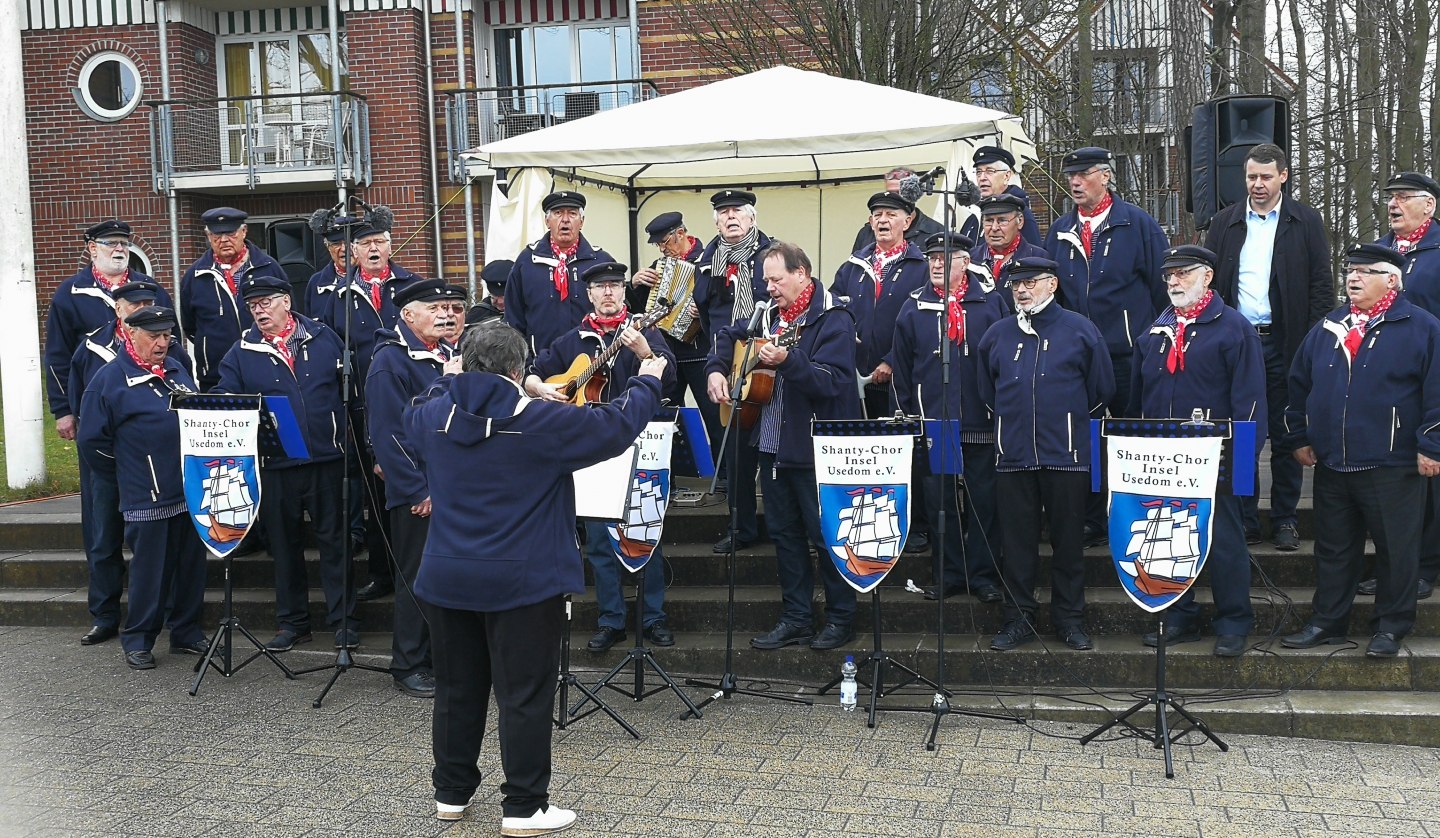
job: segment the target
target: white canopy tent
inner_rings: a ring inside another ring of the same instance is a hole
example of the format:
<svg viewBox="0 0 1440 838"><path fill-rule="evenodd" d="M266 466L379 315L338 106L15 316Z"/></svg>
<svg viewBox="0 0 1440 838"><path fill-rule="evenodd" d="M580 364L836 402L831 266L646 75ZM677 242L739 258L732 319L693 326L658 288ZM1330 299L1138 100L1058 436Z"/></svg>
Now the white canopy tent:
<svg viewBox="0 0 1440 838"><path fill-rule="evenodd" d="M968 168L975 147L1001 144L1022 160L1034 160L1034 148L1015 116L971 105L783 66L720 81L482 146L465 153L492 168L508 172L508 193L493 190L485 247L488 260L510 258L545 233L539 199L554 189L577 189L588 196L585 236L623 262L647 264L655 254L643 247L645 222L664 211L681 210L692 233L704 241L713 235L708 194L721 187L744 188L758 193L759 225L767 234L802 245L816 263L817 276L825 280L848 255L856 232L867 216L866 198L883 187L879 175L900 164L922 171L943 165L949 174L938 186L945 186ZM925 198L920 207L939 219L939 198Z"/></svg>

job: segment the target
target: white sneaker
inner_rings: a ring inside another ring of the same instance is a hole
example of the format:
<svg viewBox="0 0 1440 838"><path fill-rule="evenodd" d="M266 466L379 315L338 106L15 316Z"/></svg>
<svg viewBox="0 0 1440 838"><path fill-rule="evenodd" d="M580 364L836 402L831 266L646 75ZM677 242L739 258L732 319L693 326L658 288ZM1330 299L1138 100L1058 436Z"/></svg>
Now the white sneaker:
<svg viewBox="0 0 1440 838"><path fill-rule="evenodd" d="M451 821L460 820L463 816L465 811L468 807L469 803L461 805L442 803L438 801L436 803L436 815L437 819L445 821Z"/></svg>
<svg viewBox="0 0 1440 838"><path fill-rule="evenodd" d="M539 836L561 831L573 825L577 817L575 812L553 806L543 807L527 818L513 817L502 817L501 836Z"/></svg>

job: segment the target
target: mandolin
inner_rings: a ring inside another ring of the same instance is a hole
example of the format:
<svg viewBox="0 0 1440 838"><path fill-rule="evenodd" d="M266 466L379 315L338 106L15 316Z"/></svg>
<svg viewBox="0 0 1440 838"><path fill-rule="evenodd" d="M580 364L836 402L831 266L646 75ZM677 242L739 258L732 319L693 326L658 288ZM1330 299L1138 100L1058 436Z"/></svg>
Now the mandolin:
<svg viewBox="0 0 1440 838"><path fill-rule="evenodd" d="M616 340L594 357L579 354L566 371L545 379L545 383L560 388L571 404L578 406L601 401L600 396L609 380L608 369L610 364L624 346L616 336ZM660 297L649 311L628 325L642 332L653 326L667 315L674 306L674 302Z"/></svg>
<svg viewBox="0 0 1440 838"><path fill-rule="evenodd" d="M732 364L732 373L728 382L729 392L733 393L737 380L743 379L739 400L735 405L719 404L721 425L728 426L731 420L732 411L738 409L740 428L747 430L751 428L759 417L762 408L771 401L774 391L776 369L759 361L759 349L770 342L779 347L788 349L800 340L798 321L787 324L773 340L768 338L755 338L735 342ZM754 348L747 351L747 345Z"/></svg>

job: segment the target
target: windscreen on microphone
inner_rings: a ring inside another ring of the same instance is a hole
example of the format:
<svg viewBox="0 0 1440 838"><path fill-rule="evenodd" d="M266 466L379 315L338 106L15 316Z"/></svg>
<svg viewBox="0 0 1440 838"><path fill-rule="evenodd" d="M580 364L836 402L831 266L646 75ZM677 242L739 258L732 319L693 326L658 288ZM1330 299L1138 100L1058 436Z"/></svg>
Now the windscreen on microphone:
<svg viewBox="0 0 1440 838"><path fill-rule="evenodd" d="M963 168L960 173L961 177L961 182L954 191L955 203L962 206L975 206L980 199L979 188L970 178Z"/></svg>
<svg viewBox="0 0 1440 838"><path fill-rule="evenodd" d="M912 204L916 203L924 193L920 178L912 174L901 179L898 192L902 199Z"/></svg>

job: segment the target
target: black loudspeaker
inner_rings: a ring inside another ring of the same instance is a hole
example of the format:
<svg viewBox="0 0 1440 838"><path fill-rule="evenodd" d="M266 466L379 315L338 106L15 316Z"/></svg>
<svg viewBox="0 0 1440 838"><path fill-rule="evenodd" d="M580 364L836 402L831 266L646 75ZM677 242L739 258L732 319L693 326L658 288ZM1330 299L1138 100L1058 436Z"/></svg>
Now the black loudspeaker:
<svg viewBox="0 0 1440 838"><path fill-rule="evenodd" d="M1186 129L1185 144L1190 179L1186 208L1194 214L1196 227L1204 230L1218 211L1246 199L1245 159L1252 148L1263 143L1273 143L1290 155L1290 121L1287 101L1279 98L1262 96L1238 95L1213 100L1197 105L1192 114L1192 126Z"/></svg>

